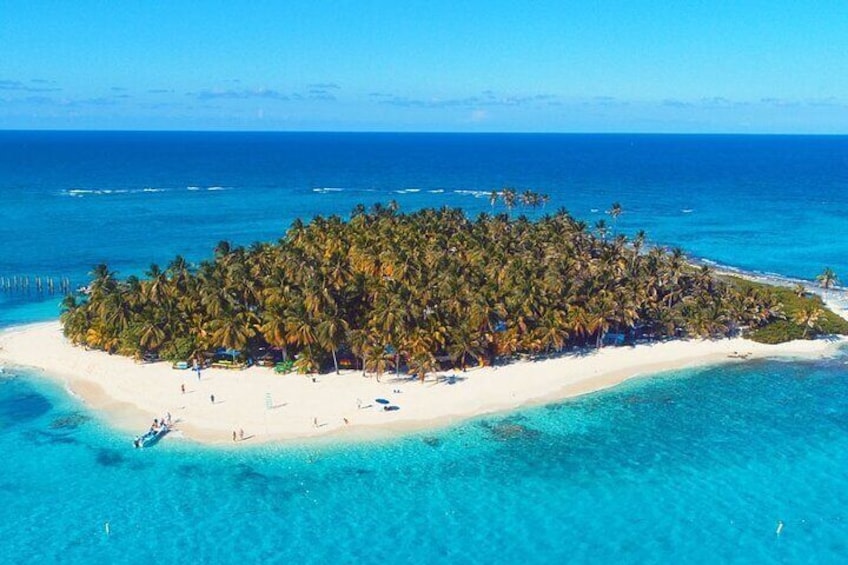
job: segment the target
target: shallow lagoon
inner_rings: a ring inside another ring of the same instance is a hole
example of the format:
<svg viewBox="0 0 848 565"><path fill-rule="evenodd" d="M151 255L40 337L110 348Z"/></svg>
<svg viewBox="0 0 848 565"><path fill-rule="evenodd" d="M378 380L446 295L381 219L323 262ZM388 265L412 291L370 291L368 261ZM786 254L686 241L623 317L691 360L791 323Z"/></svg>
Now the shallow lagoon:
<svg viewBox="0 0 848 565"><path fill-rule="evenodd" d="M844 379L846 356L815 362L759 362L643 378L609 391L522 412L481 419L452 428L377 443L267 446L211 450L169 437L153 449L132 450L129 437L113 431L51 383L7 375L0 383L0 447L10 454L0 465L0 532L4 561L133 562L190 557L210 563L246 560L364 561L545 562L568 560L737 562L798 561L837 562L848 552L848 380ZM779 520L785 524L781 535L775 533Z"/></svg>

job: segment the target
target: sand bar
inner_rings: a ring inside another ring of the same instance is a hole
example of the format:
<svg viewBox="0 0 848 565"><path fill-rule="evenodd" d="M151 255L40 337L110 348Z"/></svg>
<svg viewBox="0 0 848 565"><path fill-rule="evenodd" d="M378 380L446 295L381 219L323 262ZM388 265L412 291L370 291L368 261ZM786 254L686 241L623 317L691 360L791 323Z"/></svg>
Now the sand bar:
<svg viewBox="0 0 848 565"><path fill-rule="evenodd" d="M843 339L799 341L778 345L764 345L739 338L716 340L683 340L572 353L549 359L521 362L430 376L423 384L406 376L383 375L380 382L357 371L317 375L276 375L271 368L255 367L246 370L204 369L199 378L192 370L175 370L166 362L140 364L128 358L73 346L63 337L58 321L10 328L0 334L0 361L10 373L17 367L30 367L64 383L67 389L130 436L143 432L154 418L170 412L177 426L172 437L213 444L232 443L232 431L243 430L248 439L240 444L324 437L383 437L410 431L451 425L464 419L562 399L614 386L632 377L676 369L773 357L822 357L832 355ZM400 408L395 411L385 411L378 397Z"/></svg>

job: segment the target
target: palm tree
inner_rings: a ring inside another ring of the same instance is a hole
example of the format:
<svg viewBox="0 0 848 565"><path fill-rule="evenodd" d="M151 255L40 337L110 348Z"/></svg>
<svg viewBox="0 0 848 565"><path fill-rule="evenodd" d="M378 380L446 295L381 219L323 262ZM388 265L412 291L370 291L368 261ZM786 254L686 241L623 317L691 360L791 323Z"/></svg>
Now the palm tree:
<svg viewBox="0 0 848 565"><path fill-rule="evenodd" d="M105 295L115 290L117 283L115 277L115 273L109 270L106 264L97 264L91 272L93 279L89 286L90 295L92 299L96 301Z"/></svg>
<svg viewBox="0 0 848 565"><path fill-rule="evenodd" d="M160 269L158 265L154 263L150 267L146 273L147 280L142 286L145 297L151 304L160 304L168 294L168 280L165 273Z"/></svg>
<svg viewBox="0 0 848 565"><path fill-rule="evenodd" d="M489 201L492 208L494 208L494 207L498 200L500 195L497 191L493 190L492 190L489 195Z"/></svg>
<svg viewBox="0 0 848 565"><path fill-rule="evenodd" d="M823 270L823 272L816 277L816 279L824 289L826 293L828 289L829 289L835 286L838 282L838 278L835 272L830 268L828 267Z"/></svg>
<svg viewBox="0 0 848 565"><path fill-rule="evenodd" d="M368 343L363 350L364 364L364 370L374 374L378 383L380 380L380 376L385 373L388 367L388 361L386 355L385 346L373 343Z"/></svg>
<svg viewBox="0 0 848 565"><path fill-rule="evenodd" d="M285 309L277 307L277 308L270 307L262 313L259 330L267 343L272 346L282 350L284 361L288 359L287 348L290 338L287 328L285 314Z"/></svg>
<svg viewBox="0 0 848 565"><path fill-rule="evenodd" d="M824 314L823 310L813 305L806 305L793 314L793 322L804 327L802 339L805 339L811 329L819 329L818 323L820 319Z"/></svg>
<svg viewBox="0 0 848 565"><path fill-rule="evenodd" d="M141 329L139 337L139 346L145 351L157 351L162 345L166 338L165 333L160 325L151 312L144 320Z"/></svg>
<svg viewBox="0 0 848 565"><path fill-rule="evenodd" d="M622 208L620 202L614 202L611 207L606 213L611 217L613 224L613 233L615 233L615 229L618 217L622 214Z"/></svg>
<svg viewBox="0 0 848 565"><path fill-rule="evenodd" d="M501 196L505 205L510 213L512 209L515 205L517 201L517 194L515 190L508 187L504 187L501 192Z"/></svg>
<svg viewBox="0 0 848 565"><path fill-rule="evenodd" d="M238 312L228 311L222 316L214 320L211 325L211 338L213 342L222 347L235 351L239 351L245 349L250 339L255 335L259 320L253 312Z"/></svg>
<svg viewBox="0 0 848 565"><path fill-rule="evenodd" d="M595 224L595 228L599 236L601 237L602 241L605 241L608 233L608 228L606 223L604 219L599 219Z"/></svg>
<svg viewBox="0 0 848 565"><path fill-rule="evenodd" d="M454 363L458 362L462 371L466 371L466 361L469 357L475 360L479 360L484 350L481 343L481 339L478 333L474 332L471 326L467 319L457 321L457 326L453 329L449 335L449 339L448 352L451 359Z"/></svg>
<svg viewBox="0 0 848 565"><path fill-rule="evenodd" d="M286 331L289 337L289 343L301 349L307 349L317 343L318 339L315 332L315 326L314 321L308 314L304 305L301 303L289 308L286 312L286 318L285 323Z"/></svg>
<svg viewBox="0 0 848 565"><path fill-rule="evenodd" d="M343 319L335 315L329 313L325 313L317 325L316 330L316 338L319 345L326 350L331 350L335 371L338 375L339 371L337 356L337 350L343 342L348 329L348 323Z"/></svg>
<svg viewBox="0 0 848 565"><path fill-rule="evenodd" d="M438 370L438 364L433 353L427 350L422 350L412 354L408 361L409 370L412 375L417 375L421 383L423 383L427 374Z"/></svg>

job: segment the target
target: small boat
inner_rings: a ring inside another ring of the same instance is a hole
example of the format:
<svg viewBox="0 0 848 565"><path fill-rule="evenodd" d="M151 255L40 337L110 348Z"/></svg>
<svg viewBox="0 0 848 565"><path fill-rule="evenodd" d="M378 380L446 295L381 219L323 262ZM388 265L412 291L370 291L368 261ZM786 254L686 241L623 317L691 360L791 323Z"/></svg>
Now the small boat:
<svg viewBox="0 0 848 565"><path fill-rule="evenodd" d="M133 446L136 448L142 448L152 446L162 437L170 431L170 426L164 423L156 427L152 427L149 431L142 435L137 437L133 440Z"/></svg>

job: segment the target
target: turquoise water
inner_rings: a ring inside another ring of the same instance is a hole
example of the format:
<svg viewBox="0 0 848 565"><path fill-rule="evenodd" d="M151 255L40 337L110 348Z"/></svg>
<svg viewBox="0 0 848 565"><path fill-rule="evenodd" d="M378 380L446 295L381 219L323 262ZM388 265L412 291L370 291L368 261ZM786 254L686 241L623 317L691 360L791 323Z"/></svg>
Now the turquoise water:
<svg viewBox="0 0 848 565"><path fill-rule="evenodd" d="M201 562L415 562L495 563L532 562L844 562L848 556L848 406L847 355L816 362L760 362L648 378L569 402L473 421L450 429L370 444L260 446L234 450L203 448L168 437L152 450L132 450L127 435L110 428L56 385L8 367L0 381L0 517L0 562L127 563L189 559ZM151 261L165 265L177 252L199 261L223 238L241 244L278 238L292 219L322 213L347 214L355 204L396 199L405 210L423 206L462 206L471 214L492 211L485 194L504 185L550 193L550 208L565 207L592 224L616 200L626 209L615 228L628 233L644 227L651 242L683 246L695 256L746 269L811 279L826 265L848 275L848 216L841 205L848 183L848 137L436 135L354 134L212 134L0 132L0 275L68 277L80 285L93 264L104 261L124 275L143 271ZM59 297L30 290L0 293L0 326L56 318Z"/></svg>
<svg viewBox="0 0 848 565"><path fill-rule="evenodd" d="M848 418L846 356L818 362L761 362L657 376L575 400L513 414L476 420L451 429L372 444L205 449L168 440L149 450L130 450L129 438L110 429L53 386L13 377L0 381L0 449L9 454L0 481L0 533L4 562L140 562L189 556L204 563L251 562L473 562L477 563L550 562L843 562L848 550ZM785 523L781 535L776 535L777 521Z"/></svg>

